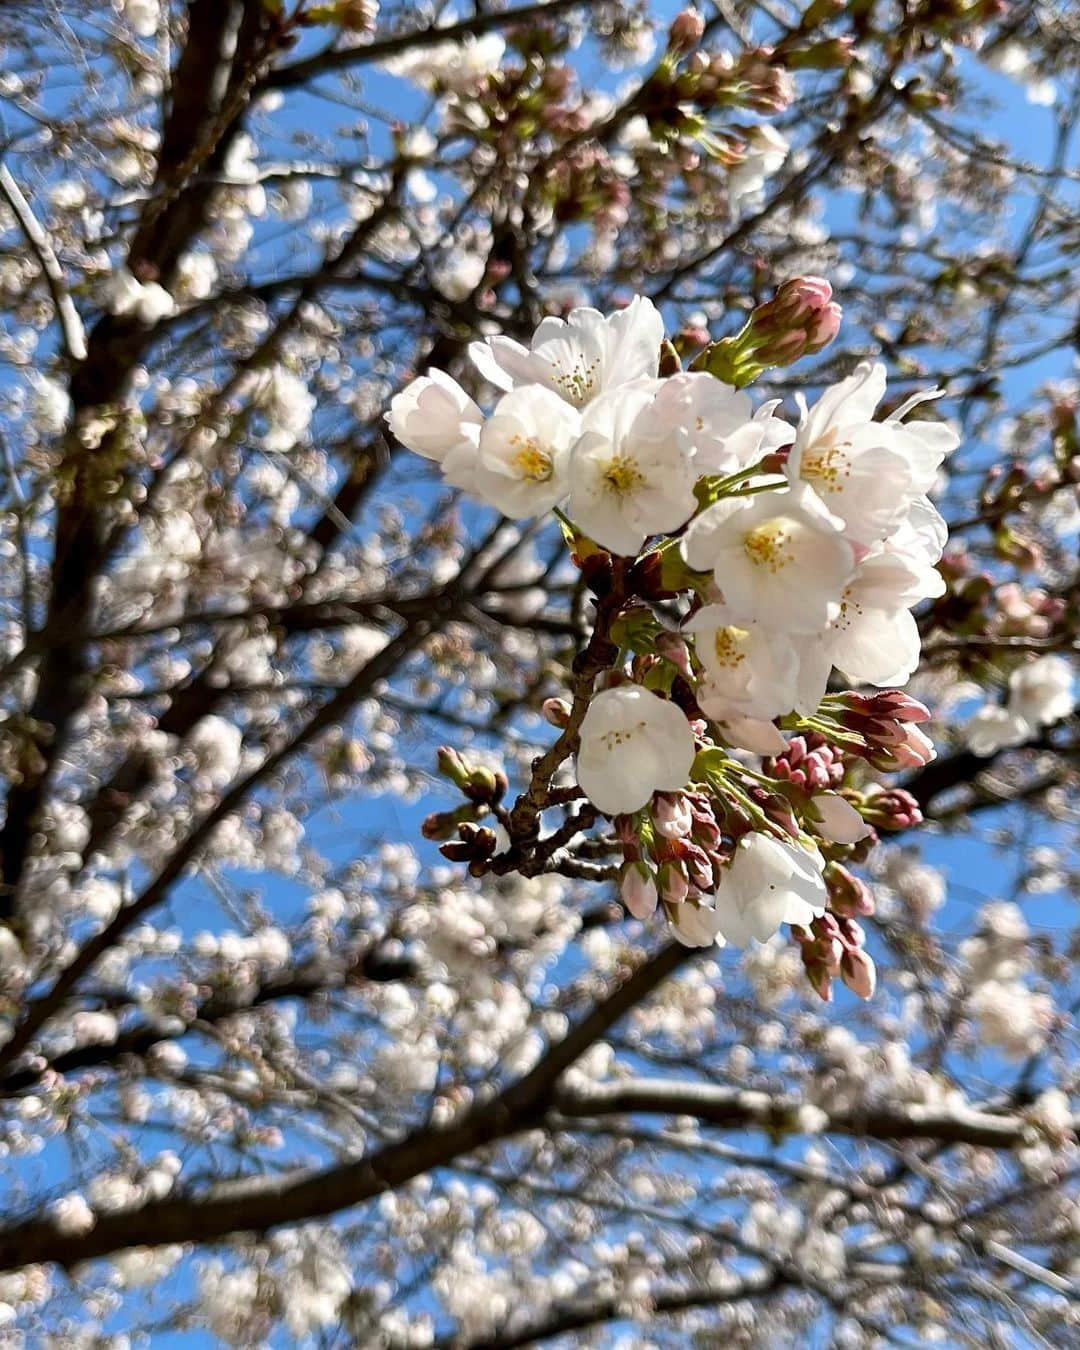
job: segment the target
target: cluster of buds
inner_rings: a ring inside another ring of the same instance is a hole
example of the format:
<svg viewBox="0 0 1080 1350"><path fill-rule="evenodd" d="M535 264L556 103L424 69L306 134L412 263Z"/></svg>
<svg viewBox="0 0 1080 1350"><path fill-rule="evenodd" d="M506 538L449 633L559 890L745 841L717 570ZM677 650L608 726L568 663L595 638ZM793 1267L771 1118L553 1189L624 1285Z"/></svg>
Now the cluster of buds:
<svg viewBox="0 0 1080 1350"><path fill-rule="evenodd" d="M838 977L858 998L869 999L873 995L876 985L876 971L872 957L864 950L865 934L860 925L852 918L828 912L816 919L808 928L793 928L793 935L798 944L808 980L815 992L825 1001L832 1001L832 981Z"/></svg>
<svg viewBox="0 0 1080 1350"><path fill-rule="evenodd" d="M789 364L805 356L818 354L833 341L839 331L842 315L841 307L832 300L832 288L827 280L817 277L802 277L783 283L773 298L753 310L742 330L736 335L711 344L694 361L692 369L707 371L727 383L742 389L771 367Z"/></svg>
<svg viewBox="0 0 1080 1350"><path fill-rule="evenodd" d="M935 757L934 745L918 725L930 719L931 714L925 706L900 690L884 690L873 694L862 694L851 691L825 697L820 712L834 721L836 728L833 738L846 749L883 771L891 772L922 767Z"/></svg>
<svg viewBox="0 0 1080 1350"><path fill-rule="evenodd" d="M865 794L860 804L860 811L865 821L877 830L902 831L913 828L922 823L923 815L919 802L910 792L901 787L886 788L875 785L874 789Z"/></svg>
<svg viewBox="0 0 1080 1350"><path fill-rule="evenodd" d="M586 219L597 229L618 229L626 222L630 201L630 188L603 147L592 143L585 143L559 159L551 166L545 186L556 219L563 223Z"/></svg>
<svg viewBox="0 0 1080 1350"><path fill-rule="evenodd" d="M654 141L672 148L681 138L696 140L713 155L722 144L722 134L712 115L719 110L743 109L768 118L784 112L794 100L795 87L783 56L770 48L754 48L735 56L726 51L711 54L696 47L704 30L703 19L694 11L683 11L672 23L666 56L635 98L636 111L647 120Z"/></svg>
<svg viewBox="0 0 1080 1350"><path fill-rule="evenodd" d="M695 892L712 893L718 885L736 838L751 826L735 818L725 819L722 827L716 815L717 800L702 792L655 793L644 821L635 816L618 816L613 823L624 861L619 873L620 896L627 910L637 919L649 918L661 902L669 916Z"/></svg>
<svg viewBox="0 0 1080 1350"><path fill-rule="evenodd" d="M823 791L840 785L844 781L845 769L842 752L818 732L809 732L790 737L783 755L769 758L763 767L768 776L790 782L796 786L812 792Z"/></svg>
<svg viewBox="0 0 1080 1350"><path fill-rule="evenodd" d="M453 810L434 812L426 817L421 828L425 838L441 842L440 851L449 861L478 862L491 858L498 848L498 837L495 830L481 822L496 810L509 788L508 780L502 771L469 764L453 747L441 746L437 753L437 771L463 793L467 800Z"/></svg>

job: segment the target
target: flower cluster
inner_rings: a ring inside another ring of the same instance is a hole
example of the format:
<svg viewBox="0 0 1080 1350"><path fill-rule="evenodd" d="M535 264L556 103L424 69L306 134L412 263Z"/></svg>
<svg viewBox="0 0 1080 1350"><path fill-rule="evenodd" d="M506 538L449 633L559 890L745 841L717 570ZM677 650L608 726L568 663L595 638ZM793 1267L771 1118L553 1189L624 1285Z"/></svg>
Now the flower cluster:
<svg viewBox="0 0 1080 1350"><path fill-rule="evenodd" d="M874 979L854 915L873 908L844 866L876 828L900 828L918 819L918 806L900 790L859 789L849 780L858 762L884 772L926 763L934 749L919 727L927 710L901 693L828 693L835 670L849 683L885 688L905 683L920 661L920 635L910 609L945 589L936 567L945 543L945 524L928 497L944 458L958 443L949 425L908 415L934 393L917 395L879 420L886 382L884 367L863 362L790 425L771 401L756 408L744 387L762 371L821 350L836 334L840 316L827 281L801 277L754 311L739 334L706 347L686 371L664 339L662 316L644 297L609 316L587 308L543 320L528 344L496 336L469 348L472 366L499 395L488 413L447 373L432 369L394 398L387 420L403 445L439 463L446 482L519 520L555 510L597 602L595 627L571 704L554 704L549 718L563 730L549 769L576 755L576 785L595 811L615 820L623 902L642 919L661 904L677 935L688 944L765 941L784 923L794 926L812 985L825 995L833 974L867 996ZM540 813L552 803L550 774L507 811L494 798L447 815L441 838L459 826L462 838L444 846L448 854L497 871L557 869L561 855L536 837ZM490 810L504 834L476 822Z"/></svg>

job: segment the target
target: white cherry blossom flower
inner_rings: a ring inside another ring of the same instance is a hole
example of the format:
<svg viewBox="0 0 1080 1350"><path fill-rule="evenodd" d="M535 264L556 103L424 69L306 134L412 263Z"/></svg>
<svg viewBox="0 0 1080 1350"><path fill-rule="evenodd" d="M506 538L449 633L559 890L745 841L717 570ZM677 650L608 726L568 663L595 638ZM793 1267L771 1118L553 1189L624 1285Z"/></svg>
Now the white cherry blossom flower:
<svg viewBox="0 0 1080 1350"><path fill-rule="evenodd" d="M812 409L804 411L787 468L789 479L806 481L844 524L845 535L859 544L872 545L888 538L907 513L914 499L930 491L943 458L959 443L955 431L945 423L919 421L904 423L898 419L919 403L938 396L938 390L916 395L890 418L880 422L872 420L886 388L885 366L862 362L851 376L827 390Z"/></svg>
<svg viewBox="0 0 1080 1350"><path fill-rule="evenodd" d="M839 615L841 594L853 578L855 557L851 544L842 537L835 520L806 485L793 484L789 489L743 497L723 498L693 520L682 539L682 553L689 565L698 570L712 570L729 611L739 621L761 621L777 632L817 634Z"/></svg>
<svg viewBox="0 0 1080 1350"><path fill-rule="evenodd" d="M1034 733L1034 728L1023 718L999 705L986 704L975 713L965 727L965 740L968 748L975 756L988 757L1003 749L1016 747L1029 740Z"/></svg>
<svg viewBox="0 0 1080 1350"><path fill-rule="evenodd" d="M1050 725L1070 715L1075 707L1072 667L1067 659L1056 655L1045 655L1014 670L1009 678L1009 694L1005 707L988 703L977 711L967 725L965 735L968 747L976 756L987 757L1003 749L1013 748L1035 738L1040 727Z"/></svg>
<svg viewBox="0 0 1080 1350"><path fill-rule="evenodd" d="M695 473L689 453L678 444L661 409L656 408L653 386L638 386L605 396L590 407L583 417L581 437L571 454L569 515L591 539L617 554L634 555L650 535L676 529L688 519L696 505L693 489Z"/></svg>
<svg viewBox="0 0 1080 1350"><path fill-rule="evenodd" d="M574 407L583 407L600 394L634 381L657 376L660 346L663 339L663 319L650 300L637 296L626 308L606 316L591 308L572 309L566 320L548 316L539 323L528 348L508 337L496 336L470 346L471 359L483 375L496 387L508 390L520 384L545 384Z"/></svg>
<svg viewBox="0 0 1080 1350"><path fill-rule="evenodd" d="M812 797L812 804L819 818L814 824L815 831L828 841L844 844L853 844L868 836L871 828L852 804L838 793L822 792Z"/></svg>
<svg viewBox="0 0 1080 1350"><path fill-rule="evenodd" d="M825 636L825 651L831 663L852 680L882 686L904 685L918 665L921 649L920 633L909 607L924 598L942 593L945 584L935 570L919 566L905 555L886 550L864 559L853 579L842 593L840 611Z"/></svg>
<svg viewBox="0 0 1080 1350"><path fill-rule="evenodd" d="M766 721L790 712L795 705L800 656L789 636L770 630L767 624L749 622L744 625L735 624L729 611L722 605L708 605L695 614L684 624L683 631L695 634L695 650L707 674L707 682L699 699L702 709L710 716L736 716Z"/></svg>
<svg viewBox="0 0 1080 1350"><path fill-rule="evenodd" d="M255 383L252 402L266 417L268 427L264 440L267 449L284 453L291 449L305 436L315 412L316 400L304 379L286 366L278 362L259 374Z"/></svg>
<svg viewBox="0 0 1080 1350"><path fill-rule="evenodd" d="M624 685L595 694L582 722L577 763L577 781L593 805L608 815L634 812L647 804L656 790L674 791L683 788L689 779L695 752L694 736L684 713L673 703L637 685Z"/></svg>
<svg viewBox="0 0 1080 1350"><path fill-rule="evenodd" d="M665 380L655 399L656 412L679 437L693 456L695 474L728 474L752 464L761 452L768 428L766 420L756 420L749 395L726 384L707 372L683 372Z"/></svg>
<svg viewBox="0 0 1080 1350"><path fill-rule="evenodd" d="M66 389L58 382L36 372L28 372L28 378L34 390L30 405L35 424L44 434L50 436L59 435L65 428L71 413L71 401Z"/></svg>
<svg viewBox="0 0 1080 1350"><path fill-rule="evenodd" d="M437 368L431 368L426 374L415 379L393 398L386 419L395 437L408 449L425 457L441 463L451 451L463 449L475 450L484 416L479 407L454 379Z"/></svg>
<svg viewBox="0 0 1080 1350"><path fill-rule="evenodd" d="M674 910L670 920L674 937L684 946L694 948L726 945L726 940L720 930L720 915L711 902L711 898L703 895L697 895L678 905Z"/></svg>
<svg viewBox="0 0 1080 1350"><path fill-rule="evenodd" d="M746 199L751 199L760 194L767 180L775 175L782 167L787 158L790 147L786 138L774 128L766 123L752 127L746 135L746 148L743 160L729 170L726 187L729 200L734 209Z"/></svg>
<svg viewBox="0 0 1080 1350"><path fill-rule="evenodd" d="M408 50L387 60L383 66L387 72L409 79L423 89L442 88L459 94L473 91L489 76L499 70L507 45L501 34L495 32L479 35L466 35L459 43L448 40L432 46L423 46Z"/></svg>
<svg viewBox="0 0 1080 1350"><path fill-rule="evenodd" d="M582 425L579 413L550 390L538 384L518 388L503 396L480 432L478 450L456 449L442 462L447 481L475 493L507 515L515 519L543 514L567 496L569 454Z"/></svg>
<svg viewBox="0 0 1080 1350"><path fill-rule="evenodd" d="M1009 710L1034 726L1050 725L1070 715L1075 706L1073 670L1070 661L1059 655L1043 655L1013 671L1009 680Z"/></svg>
<svg viewBox="0 0 1080 1350"><path fill-rule="evenodd" d="M824 912L827 898L820 855L755 831L741 840L716 894L715 902L720 932L731 943L742 946L752 940L765 943L783 923L806 926Z"/></svg>
<svg viewBox="0 0 1080 1350"><path fill-rule="evenodd" d="M161 21L159 0L120 0L119 10L135 34L147 38L155 36Z"/></svg>

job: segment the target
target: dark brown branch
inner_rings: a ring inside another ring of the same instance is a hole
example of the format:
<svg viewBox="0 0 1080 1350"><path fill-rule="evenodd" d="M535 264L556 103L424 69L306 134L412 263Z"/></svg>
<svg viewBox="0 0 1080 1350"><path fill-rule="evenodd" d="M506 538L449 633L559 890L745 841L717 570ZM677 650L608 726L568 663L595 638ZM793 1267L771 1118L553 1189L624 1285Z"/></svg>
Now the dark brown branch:
<svg viewBox="0 0 1080 1350"><path fill-rule="evenodd" d="M774 1134L801 1133L808 1127L800 1122L801 1101L754 1091L729 1088L695 1082L642 1079L583 1086L564 1085L555 1096L556 1109L565 1118L594 1118L617 1114L654 1114L692 1116L701 1122L729 1129L760 1129ZM822 1110L821 1131L882 1142L924 1140L1009 1150L1032 1139L1032 1126L1022 1115L990 1113L960 1106L931 1106L904 1102ZM1075 1117L1074 1128L1080 1127L1079 1116Z"/></svg>
<svg viewBox="0 0 1080 1350"><path fill-rule="evenodd" d="M81 1236L58 1232L53 1224L36 1217L0 1230L0 1270L41 1262L56 1262L66 1267L136 1245L209 1241L240 1231L261 1231L338 1212L400 1186L412 1178L542 1122L558 1079L577 1059L694 953L671 943L623 980L556 1044L529 1073L452 1126L423 1128L366 1159L316 1171L305 1171L276 1176L254 1176L218 1185L200 1194L185 1194L125 1211L100 1215L93 1230Z"/></svg>

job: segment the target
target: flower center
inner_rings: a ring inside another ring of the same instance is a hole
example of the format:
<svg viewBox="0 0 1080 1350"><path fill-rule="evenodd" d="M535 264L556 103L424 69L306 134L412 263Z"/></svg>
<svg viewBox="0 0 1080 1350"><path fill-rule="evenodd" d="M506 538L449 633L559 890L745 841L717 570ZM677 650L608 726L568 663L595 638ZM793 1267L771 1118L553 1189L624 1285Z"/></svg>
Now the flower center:
<svg viewBox="0 0 1080 1350"><path fill-rule="evenodd" d="M524 479L536 482L546 481L551 477L553 465L551 455L543 449L535 437L528 438L518 435L510 437L510 443L514 450L513 463Z"/></svg>
<svg viewBox="0 0 1080 1350"><path fill-rule="evenodd" d="M844 480L851 478L851 462L846 452L850 447L850 441L836 441L837 433L835 429L825 433L802 458L800 473L804 480L812 482L819 492L838 493L844 490Z"/></svg>
<svg viewBox="0 0 1080 1350"><path fill-rule="evenodd" d="M744 539L744 549L753 564L766 568L775 574L794 561L794 553L790 545L790 531L786 521L781 518L764 522L748 532Z"/></svg>
<svg viewBox="0 0 1080 1350"><path fill-rule="evenodd" d="M854 597L853 589L849 588L843 592L840 603L839 614L831 626L835 631L846 632L863 614L863 607Z"/></svg>
<svg viewBox="0 0 1080 1350"><path fill-rule="evenodd" d="M734 669L746 660L746 654L743 647L749 631L733 626L719 628L714 635L713 643L716 660L721 667Z"/></svg>
<svg viewBox="0 0 1080 1350"><path fill-rule="evenodd" d="M646 730L646 722L643 720L629 727L613 729L602 735L600 739L605 748L609 753L618 747L630 742L637 733Z"/></svg>
<svg viewBox="0 0 1080 1350"><path fill-rule="evenodd" d="M556 362L551 363L553 385L569 401L579 406L590 398L595 391L600 363L598 356L590 362L586 362L584 355L578 355L571 367L564 367Z"/></svg>
<svg viewBox="0 0 1080 1350"><path fill-rule="evenodd" d="M601 475L602 482L611 493L621 496L629 493L644 485L645 477L634 458L622 455L615 455L606 465Z"/></svg>

